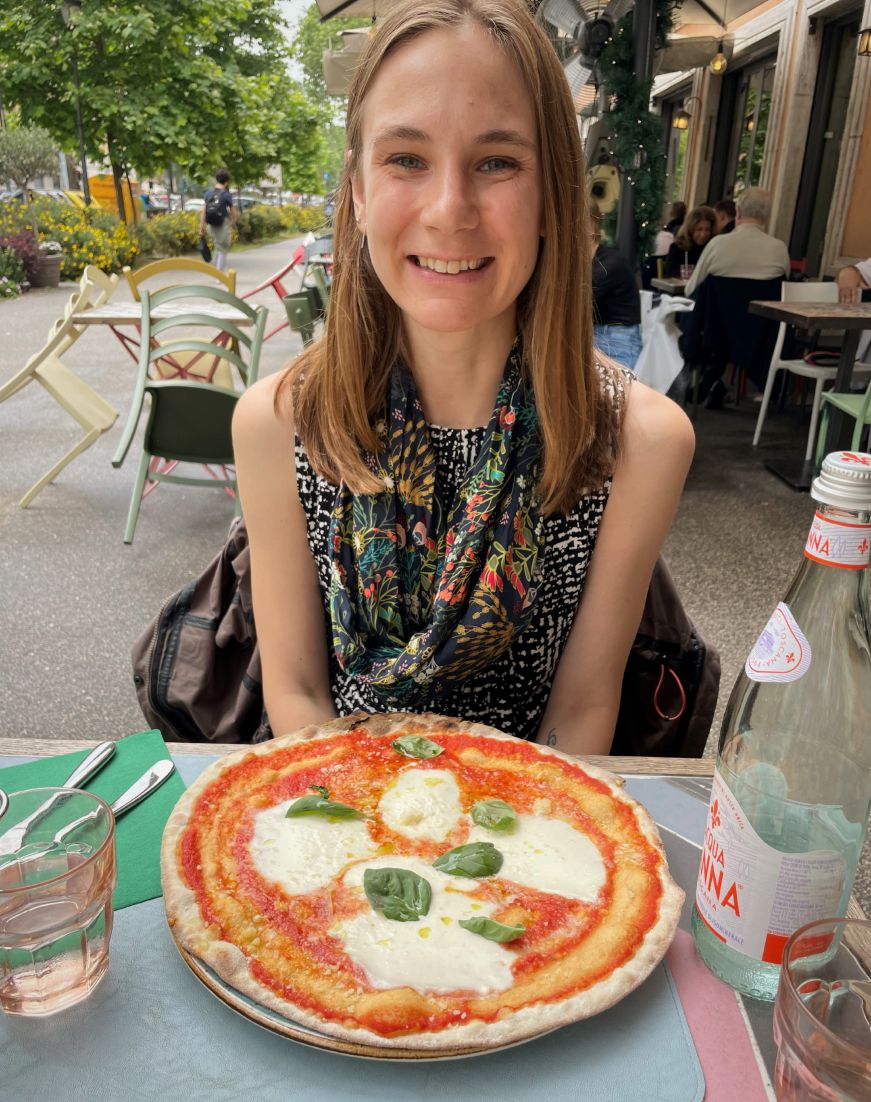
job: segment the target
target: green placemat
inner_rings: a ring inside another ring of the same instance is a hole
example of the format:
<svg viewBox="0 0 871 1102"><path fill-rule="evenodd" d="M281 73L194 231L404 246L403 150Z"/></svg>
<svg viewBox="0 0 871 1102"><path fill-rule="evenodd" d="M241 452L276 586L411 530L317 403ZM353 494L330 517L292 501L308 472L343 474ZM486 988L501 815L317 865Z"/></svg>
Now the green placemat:
<svg viewBox="0 0 871 1102"><path fill-rule="evenodd" d="M175 804L186 787L176 771L164 784L138 805L121 816L116 823L117 886L114 895L114 906L117 910L161 895L160 870L160 846L163 829ZM152 730L118 740L113 758L82 787L110 803L116 799L154 763L170 757L159 730ZM0 788L8 792L20 791L28 788L61 785L89 751L78 751L0 769Z"/></svg>

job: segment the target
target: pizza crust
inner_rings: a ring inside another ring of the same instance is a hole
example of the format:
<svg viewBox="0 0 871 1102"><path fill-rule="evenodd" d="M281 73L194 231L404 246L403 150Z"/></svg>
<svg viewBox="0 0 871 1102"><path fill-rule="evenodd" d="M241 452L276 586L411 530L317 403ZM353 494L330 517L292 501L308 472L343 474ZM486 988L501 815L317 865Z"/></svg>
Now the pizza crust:
<svg viewBox="0 0 871 1102"><path fill-rule="evenodd" d="M218 931L204 922L195 893L184 882L178 864L178 846L197 799L216 780L250 756L266 756L291 743L328 738L364 725L375 736L414 732L437 740L439 733L456 732L514 743L518 740L492 728L432 714L391 713L374 715L355 713L321 725L311 725L277 739L229 754L203 771L178 801L167 823L162 839L161 864L165 909L171 931L179 946L208 966L236 990L288 1019L330 1036L370 1046L428 1051L488 1048L518 1042L602 1012L630 993L649 975L664 956L675 934L685 894L668 873L664 850L655 824L644 808L622 791L623 779L554 749L531 743L524 744L546 759L557 758L581 767L585 773L606 785L614 799L631 807L642 836L661 857L658 878L662 894L656 919L630 960L587 989L562 1000L507 1010L497 1021L474 1021L433 1031L384 1036L355 1024L325 1019L303 1007L285 1001L251 975L247 956L236 946L217 937Z"/></svg>

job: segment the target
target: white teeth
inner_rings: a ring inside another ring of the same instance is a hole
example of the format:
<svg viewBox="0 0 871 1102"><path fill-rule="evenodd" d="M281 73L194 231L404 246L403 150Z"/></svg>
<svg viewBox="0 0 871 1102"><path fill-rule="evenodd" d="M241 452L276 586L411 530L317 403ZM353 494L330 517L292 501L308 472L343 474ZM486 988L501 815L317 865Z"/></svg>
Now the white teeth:
<svg viewBox="0 0 871 1102"><path fill-rule="evenodd" d="M485 263L485 258L469 260L452 260L448 261L418 256L417 261L420 266L442 274L457 274L462 271L477 270Z"/></svg>

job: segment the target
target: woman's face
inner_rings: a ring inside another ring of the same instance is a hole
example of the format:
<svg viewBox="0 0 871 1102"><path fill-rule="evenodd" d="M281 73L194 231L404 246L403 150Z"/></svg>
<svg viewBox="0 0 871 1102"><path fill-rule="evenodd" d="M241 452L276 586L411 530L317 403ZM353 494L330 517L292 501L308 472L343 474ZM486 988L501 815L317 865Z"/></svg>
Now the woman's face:
<svg viewBox="0 0 871 1102"><path fill-rule="evenodd" d="M708 241L712 235L713 229L712 224L706 220L700 220L697 224L692 234L692 238L695 244L703 247Z"/></svg>
<svg viewBox="0 0 871 1102"><path fill-rule="evenodd" d="M536 268L542 219L542 199L536 123L531 103L516 65L479 27L469 26L454 30L433 30L401 47L382 64L363 105L362 145L353 181L355 212L361 231L365 231L372 265L386 290L402 312L410 337L417 332L457 333L482 328L489 331L515 328L515 301Z"/></svg>

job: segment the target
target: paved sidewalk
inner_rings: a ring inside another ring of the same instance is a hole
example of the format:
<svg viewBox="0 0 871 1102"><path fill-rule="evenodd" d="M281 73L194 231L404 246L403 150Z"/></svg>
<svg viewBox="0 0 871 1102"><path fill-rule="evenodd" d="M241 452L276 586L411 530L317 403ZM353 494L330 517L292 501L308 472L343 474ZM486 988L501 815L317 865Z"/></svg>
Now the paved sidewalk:
<svg viewBox="0 0 871 1102"><path fill-rule="evenodd" d="M223 492L164 486L144 501L133 546L124 547L122 536L134 474L136 442L120 471L110 464L127 410L135 367L108 329L98 327L84 335L64 358L122 414L114 427L23 510L16 505L22 494L75 439L77 426L34 384L0 405L0 671L0 731L6 737L116 737L142 729L144 722L134 695L129 657L131 645L169 595L199 573L220 547L233 514L232 502ZM795 493L763 468L763 458L802 451L807 429L795 410L769 417L760 449L750 447L758 407L747 399L736 409L698 412L696 457L667 547L667 558L691 617L721 653L723 672L720 702L707 753L714 754L719 724L729 691L751 647L799 563L813 509L808 495ZM42 343L51 323L60 315L73 286L32 292L14 301L0 303L0 384L10 377ZM286 264L295 243L286 242L231 254L241 294ZM261 375L279 370L301 347L296 335L284 330L265 345ZM260 297L275 324L284 311L271 290ZM871 901L866 860L861 877L863 899Z"/></svg>

